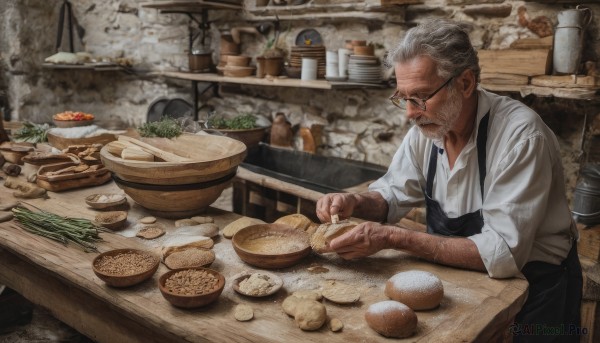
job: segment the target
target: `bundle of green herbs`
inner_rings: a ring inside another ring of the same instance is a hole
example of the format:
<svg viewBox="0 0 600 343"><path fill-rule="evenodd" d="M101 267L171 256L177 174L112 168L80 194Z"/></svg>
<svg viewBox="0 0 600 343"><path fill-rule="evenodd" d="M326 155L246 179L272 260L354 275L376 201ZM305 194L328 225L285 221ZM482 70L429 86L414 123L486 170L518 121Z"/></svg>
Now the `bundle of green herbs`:
<svg viewBox="0 0 600 343"><path fill-rule="evenodd" d="M13 214L17 221L18 226L27 231L62 243L65 245L70 241L82 247L85 252L98 252L97 248L94 243L103 240L99 235L100 232L109 232L108 230L95 224L88 219L62 217L54 213L42 211L36 212L22 206L17 206L12 209Z"/></svg>
<svg viewBox="0 0 600 343"><path fill-rule="evenodd" d="M226 119L221 116L214 116L208 119L208 128L219 129L248 129L257 128L256 124L257 118L254 114L246 113L231 119Z"/></svg>
<svg viewBox="0 0 600 343"><path fill-rule="evenodd" d="M181 126L179 122L174 119L166 116L162 117L160 121L144 123L138 130L139 134L143 137L154 137L173 138L181 135L183 131Z"/></svg>
<svg viewBox="0 0 600 343"><path fill-rule="evenodd" d="M15 142L21 142L38 143L47 141L47 133L50 128L49 124L37 124L27 121L23 123L23 127L15 131L13 138Z"/></svg>

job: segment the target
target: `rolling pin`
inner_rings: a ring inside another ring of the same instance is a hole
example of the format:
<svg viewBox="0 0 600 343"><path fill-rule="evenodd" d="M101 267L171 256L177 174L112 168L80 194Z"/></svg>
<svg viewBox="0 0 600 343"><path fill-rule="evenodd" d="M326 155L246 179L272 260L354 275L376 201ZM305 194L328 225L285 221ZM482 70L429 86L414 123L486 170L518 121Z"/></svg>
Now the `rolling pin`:
<svg viewBox="0 0 600 343"><path fill-rule="evenodd" d="M167 162L191 162L192 160L163 150L146 143L134 138L127 136L122 135L118 137L118 141L123 142L126 144L129 143L142 148L144 151L148 152L161 159Z"/></svg>

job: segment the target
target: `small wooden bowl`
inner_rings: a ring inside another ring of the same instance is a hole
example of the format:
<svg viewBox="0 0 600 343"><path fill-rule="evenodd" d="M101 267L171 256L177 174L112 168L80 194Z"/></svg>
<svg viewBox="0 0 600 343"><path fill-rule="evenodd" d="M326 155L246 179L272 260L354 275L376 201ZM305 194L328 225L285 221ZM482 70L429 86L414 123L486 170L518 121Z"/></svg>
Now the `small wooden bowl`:
<svg viewBox="0 0 600 343"><path fill-rule="evenodd" d="M308 233L295 229L287 225L279 224L258 224L249 226L239 231L233 236L232 243L235 251L242 260L251 265L262 268L271 269L283 268L291 266L297 263L311 252Z"/></svg>
<svg viewBox="0 0 600 343"><path fill-rule="evenodd" d="M251 59L250 57L246 56L229 55L226 62L227 62L227 66L246 67L247 67Z"/></svg>
<svg viewBox="0 0 600 343"><path fill-rule="evenodd" d="M233 276L231 281L233 282L232 287L235 291L243 295L251 297L265 297L271 295L275 293L281 289L283 285L282 279L278 276L274 274L262 271L256 272L245 271L240 273ZM249 278L253 274L262 274L268 276L275 283L267 293L258 295L250 294L245 292L240 289L239 284L243 281Z"/></svg>
<svg viewBox="0 0 600 343"><path fill-rule="evenodd" d="M98 224L108 229L113 230L117 230L122 228L127 219L127 211L109 211L107 212L103 212L96 215L95 220Z"/></svg>
<svg viewBox="0 0 600 343"><path fill-rule="evenodd" d="M158 285L161 293L166 300L176 307L189 308L193 308L205 306L217 300L224 288L225 283L225 279L223 275L216 271L208 268L198 267L194 268L176 269L163 274L158 281ZM166 280L174 274L181 271L185 271L186 270L194 270L205 271L218 278L217 288L207 293L196 295L182 295L170 292L165 286Z"/></svg>
<svg viewBox="0 0 600 343"><path fill-rule="evenodd" d="M232 56L231 55L228 59L227 65L223 69L222 67L223 74L224 76L231 77L247 77L253 75L256 68L254 67L234 66L230 66L229 64Z"/></svg>
<svg viewBox="0 0 600 343"><path fill-rule="evenodd" d="M135 249L116 249L99 254L93 261L92 266L93 270L97 277L98 277L111 287L128 287L142 282L150 278L155 273L158 268L161 260L156 256L146 251ZM115 256L124 253L133 253L150 256L155 260L151 267L146 270L130 275L122 275L105 273L97 268L97 264L102 257L107 256Z"/></svg>
<svg viewBox="0 0 600 343"><path fill-rule="evenodd" d="M56 127L61 128L68 128L86 126L91 125L94 123L94 119L86 120L59 120L53 119L53 122Z"/></svg>
<svg viewBox="0 0 600 343"><path fill-rule="evenodd" d="M93 194L86 197L85 200L86 204L95 209L103 209L121 205L127 201L125 196L120 194L110 194L107 193L103 194Z"/></svg>

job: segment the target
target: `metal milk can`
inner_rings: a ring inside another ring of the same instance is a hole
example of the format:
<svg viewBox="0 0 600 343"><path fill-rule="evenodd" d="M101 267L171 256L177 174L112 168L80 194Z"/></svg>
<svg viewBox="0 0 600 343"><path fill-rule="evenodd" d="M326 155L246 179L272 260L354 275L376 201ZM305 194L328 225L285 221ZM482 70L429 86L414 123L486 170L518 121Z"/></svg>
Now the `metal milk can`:
<svg viewBox="0 0 600 343"><path fill-rule="evenodd" d="M583 37L585 29L590 23L593 16L592 11L588 8L578 5L575 9L571 9L559 12L557 17L558 21L554 36L553 59L553 70L554 74L576 74L578 71L582 53L583 43Z"/></svg>

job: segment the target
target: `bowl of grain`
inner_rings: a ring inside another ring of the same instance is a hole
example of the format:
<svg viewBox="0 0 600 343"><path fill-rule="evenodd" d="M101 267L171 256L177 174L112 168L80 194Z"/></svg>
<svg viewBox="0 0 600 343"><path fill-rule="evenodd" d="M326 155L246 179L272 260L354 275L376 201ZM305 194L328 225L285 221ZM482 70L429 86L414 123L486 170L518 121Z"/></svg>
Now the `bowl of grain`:
<svg viewBox="0 0 600 343"><path fill-rule="evenodd" d="M127 202L125 195L119 194L104 193L102 194L93 194L86 197L85 200L86 204L95 209L104 209L121 205Z"/></svg>
<svg viewBox="0 0 600 343"><path fill-rule="evenodd" d="M231 278L233 290L243 295L251 297L263 297L271 295L277 292L283 286L283 282L281 278L274 274L262 271L257 272L244 271L238 274L237 274Z"/></svg>
<svg viewBox="0 0 600 343"><path fill-rule="evenodd" d="M100 225L108 229L113 230L118 230L122 228L127 220L127 211L109 211L100 213L95 216L95 221Z"/></svg>
<svg viewBox="0 0 600 343"><path fill-rule="evenodd" d="M158 257L146 251L135 249L117 249L102 253L94 259L92 265L94 273L109 286L116 287L128 287L142 282L150 278L155 273L158 268L160 261Z"/></svg>
<svg viewBox="0 0 600 343"><path fill-rule="evenodd" d="M289 267L297 263L311 252L309 240L309 235L305 232L283 224L259 224L249 226L237 232L232 239L232 243L235 251L242 261L257 267L269 269L273 269Z"/></svg>
<svg viewBox="0 0 600 343"><path fill-rule="evenodd" d="M173 305L177 307L188 308L193 308L205 306L217 300L224 288L225 283L225 279L223 275L216 271L208 268L197 267L193 268L171 270L160 277L158 283L162 296Z"/></svg>

